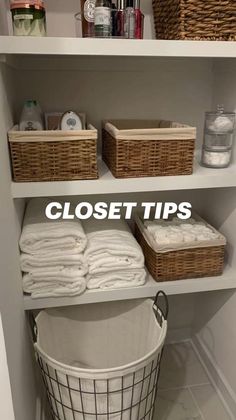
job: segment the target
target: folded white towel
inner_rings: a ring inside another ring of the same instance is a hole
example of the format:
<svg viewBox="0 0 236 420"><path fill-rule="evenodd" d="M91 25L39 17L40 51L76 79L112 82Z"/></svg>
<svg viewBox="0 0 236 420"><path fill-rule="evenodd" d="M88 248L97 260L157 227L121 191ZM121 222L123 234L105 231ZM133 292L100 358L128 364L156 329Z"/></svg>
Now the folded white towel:
<svg viewBox="0 0 236 420"><path fill-rule="evenodd" d="M85 251L85 257L87 261L89 274L99 274L115 270L144 268L144 256L141 248L133 236L127 224L123 220L109 221L105 220L97 224L89 225L89 221L83 225L87 234L88 242L87 248Z"/></svg>
<svg viewBox="0 0 236 420"><path fill-rule="evenodd" d="M114 289L134 287L138 286L142 286L145 282L146 277L146 273L145 269L133 269L129 270L123 270L111 271L106 273L102 273L99 275L93 275L89 274L87 277L87 288L90 289L98 289L96 288L105 289Z"/></svg>
<svg viewBox="0 0 236 420"><path fill-rule="evenodd" d="M192 223L182 223L178 224L174 221L170 222L166 222L165 226L159 224L154 221L152 222L145 223L147 230L154 239L159 246L164 246L176 244L189 243L200 241L206 241L215 240L219 238L220 234L216 233L211 228L207 226L202 222L195 221L194 219L190 219Z"/></svg>
<svg viewBox="0 0 236 420"><path fill-rule="evenodd" d="M22 253L20 257L21 269L23 272L27 272L31 273L41 269L41 272L44 273L48 271L54 272L56 277L58 277L63 273L67 272L66 269L74 268L73 269L79 276L83 276L87 273L88 269L84 255L72 250L71 251L65 250L67 251L56 251L54 252L50 251L44 254L31 255L31 254Z"/></svg>
<svg viewBox="0 0 236 420"><path fill-rule="evenodd" d="M32 298L44 298L48 297L69 296L74 296L82 294L86 288L86 282L85 277L77 277L75 281L69 280L69 277L67 283L63 277L63 281L57 280L52 277L48 276L46 281L45 277L40 282L40 276L34 278L29 274L25 274L23 277L23 289L25 293L30 293Z"/></svg>
<svg viewBox="0 0 236 420"><path fill-rule="evenodd" d="M81 222L77 219L74 221L68 221L64 220L60 221L47 219L45 212L46 206L50 201L47 199L32 199L28 204L26 211L20 242L20 247L23 252L33 254L44 253L53 250L69 250L74 249L78 252L83 252L86 246L87 240Z"/></svg>

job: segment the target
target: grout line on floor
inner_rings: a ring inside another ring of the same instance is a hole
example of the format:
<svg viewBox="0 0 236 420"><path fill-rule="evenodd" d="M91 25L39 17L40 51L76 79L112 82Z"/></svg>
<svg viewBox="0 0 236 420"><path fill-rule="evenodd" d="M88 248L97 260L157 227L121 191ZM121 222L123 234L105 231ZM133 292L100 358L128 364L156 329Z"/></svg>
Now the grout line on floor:
<svg viewBox="0 0 236 420"><path fill-rule="evenodd" d="M202 419L203 420L205 420L205 418L201 410L201 408L200 408L198 403L192 391L190 386L189 385L188 390L195 404L198 409L200 415Z"/></svg>
<svg viewBox="0 0 236 420"><path fill-rule="evenodd" d="M211 384L210 380L209 382L206 382L198 384L193 384L192 386L192 384L174 387L163 388L159 388L160 391L171 391L184 389L188 389L188 387L193 387L204 386L211 385Z"/></svg>
<svg viewBox="0 0 236 420"><path fill-rule="evenodd" d="M180 340L175 340L166 342L165 345L166 346L178 344L185 344L187 343L192 344L192 342L191 338L187 338L189 339L185 339L178 341Z"/></svg>

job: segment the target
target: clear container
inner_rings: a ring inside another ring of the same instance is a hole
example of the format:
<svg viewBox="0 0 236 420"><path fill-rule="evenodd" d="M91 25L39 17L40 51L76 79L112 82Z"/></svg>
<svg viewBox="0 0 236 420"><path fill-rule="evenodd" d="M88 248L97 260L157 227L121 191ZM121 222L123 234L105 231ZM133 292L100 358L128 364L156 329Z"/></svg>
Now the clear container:
<svg viewBox="0 0 236 420"><path fill-rule="evenodd" d="M202 165L211 168L223 168L228 167L231 161L232 151L232 147L234 138L235 120L236 114L232 112L224 112L224 109L219 106L216 112L207 112L206 115L205 120L204 141L202 151Z"/></svg>

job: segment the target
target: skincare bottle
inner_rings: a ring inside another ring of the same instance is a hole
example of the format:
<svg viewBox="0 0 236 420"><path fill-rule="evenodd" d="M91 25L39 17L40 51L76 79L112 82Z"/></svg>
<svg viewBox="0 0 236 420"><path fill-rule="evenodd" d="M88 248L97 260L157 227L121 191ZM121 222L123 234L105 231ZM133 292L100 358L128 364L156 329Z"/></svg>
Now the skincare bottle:
<svg viewBox="0 0 236 420"><path fill-rule="evenodd" d="M109 0L96 0L95 7L94 18L95 32L95 36L98 37L110 37L111 35L111 9Z"/></svg>
<svg viewBox="0 0 236 420"><path fill-rule="evenodd" d="M22 131L35 131L39 130L40 131L44 129L42 114L41 109L37 101L33 100L29 100L25 102L22 112L19 126L19 130Z"/></svg>
<svg viewBox="0 0 236 420"><path fill-rule="evenodd" d="M125 0L118 0L117 15L117 36L122 37L126 36L125 35Z"/></svg>
<svg viewBox="0 0 236 420"><path fill-rule="evenodd" d="M134 39L135 37L135 20L134 1L132 0L126 0L125 19L125 37L127 38Z"/></svg>
<svg viewBox="0 0 236 420"><path fill-rule="evenodd" d="M143 17L144 17L140 9L140 0L134 0L134 4L135 22L135 39L142 39L143 37Z"/></svg>
<svg viewBox="0 0 236 420"><path fill-rule="evenodd" d="M111 35L112 37L116 37L117 35L117 7L115 3L113 3L115 2L111 3Z"/></svg>
<svg viewBox="0 0 236 420"><path fill-rule="evenodd" d="M83 37L93 37L94 35L94 17L95 1L97 0L81 0L81 7L82 27L82 31Z"/></svg>

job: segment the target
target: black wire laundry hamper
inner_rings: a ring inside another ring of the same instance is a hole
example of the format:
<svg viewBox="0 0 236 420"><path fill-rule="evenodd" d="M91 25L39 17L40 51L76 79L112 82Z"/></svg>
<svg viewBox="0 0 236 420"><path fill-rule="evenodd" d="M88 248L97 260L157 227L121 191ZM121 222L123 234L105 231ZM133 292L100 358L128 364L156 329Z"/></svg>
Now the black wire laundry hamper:
<svg viewBox="0 0 236 420"><path fill-rule="evenodd" d="M52 414L53 420L149 420L153 419L162 352L167 330L168 300L163 292L159 292L154 300L137 300L88 305L84 305L77 307L44 310L37 316L34 329L35 347L38 362L40 367ZM164 295L165 301L165 311L158 306L158 299L160 295Z"/></svg>

